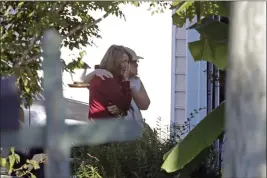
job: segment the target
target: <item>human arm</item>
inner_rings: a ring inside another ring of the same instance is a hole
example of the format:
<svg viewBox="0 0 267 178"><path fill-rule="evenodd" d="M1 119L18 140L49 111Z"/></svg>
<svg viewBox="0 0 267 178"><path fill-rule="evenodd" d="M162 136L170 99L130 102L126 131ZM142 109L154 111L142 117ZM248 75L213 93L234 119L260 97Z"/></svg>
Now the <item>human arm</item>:
<svg viewBox="0 0 267 178"><path fill-rule="evenodd" d="M140 91L138 91L134 88L132 88L132 95L133 99L140 110L147 110L150 104L150 100L145 88L141 80L140 81L141 85L140 87Z"/></svg>
<svg viewBox="0 0 267 178"><path fill-rule="evenodd" d="M81 78L84 83L89 83L93 78L93 77L97 76L101 78L103 80L105 80L105 78L113 78L113 75L108 71L104 69L96 69L90 73L86 75L85 76L86 70L84 73Z"/></svg>
<svg viewBox="0 0 267 178"><path fill-rule="evenodd" d="M150 104L150 100L144 86L142 82L140 80L140 91L138 91L133 87L131 88L133 100L134 100L140 110L147 110ZM116 105L112 105L112 106L107 107L108 111L113 114L119 114L121 112L120 107L119 109Z"/></svg>
<svg viewBox="0 0 267 178"><path fill-rule="evenodd" d="M87 83L88 84L92 79L95 75L95 71L90 72L89 74L85 75L85 73L82 75L81 80L84 82L82 83Z"/></svg>

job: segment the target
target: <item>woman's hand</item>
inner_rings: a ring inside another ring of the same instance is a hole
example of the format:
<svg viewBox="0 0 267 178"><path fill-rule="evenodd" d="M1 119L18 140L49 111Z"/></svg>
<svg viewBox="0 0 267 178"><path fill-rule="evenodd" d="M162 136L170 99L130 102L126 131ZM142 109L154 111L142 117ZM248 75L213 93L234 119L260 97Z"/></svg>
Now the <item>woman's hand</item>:
<svg viewBox="0 0 267 178"><path fill-rule="evenodd" d="M121 110L115 105L114 105L107 107L108 110L111 114L116 115L122 114Z"/></svg>
<svg viewBox="0 0 267 178"><path fill-rule="evenodd" d="M124 81L128 81L129 80L130 72L130 64L128 64L125 71L124 76Z"/></svg>
<svg viewBox="0 0 267 178"><path fill-rule="evenodd" d="M105 76L107 78L113 78L113 76L109 71L102 69L96 69L87 75L85 75L86 73L87 68L86 70L85 68L85 70L81 78L81 79L83 82L84 83L88 83L86 84L90 83L91 80L96 76L100 77L103 80L105 80Z"/></svg>
<svg viewBox="0 0 267 178"><path fill-rule="evenodd" d="M97 75L99 77L103 80L105 80L105 76L107 78L113 78L113 75L108 71L104 69L95 69L94 73L96 77Z"/></svg>

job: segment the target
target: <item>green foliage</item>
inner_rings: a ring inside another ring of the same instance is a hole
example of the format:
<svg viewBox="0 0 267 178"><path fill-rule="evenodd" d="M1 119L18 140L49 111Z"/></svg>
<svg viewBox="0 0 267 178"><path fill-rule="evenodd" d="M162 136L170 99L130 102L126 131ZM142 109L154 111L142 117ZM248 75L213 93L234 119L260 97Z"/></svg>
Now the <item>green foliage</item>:
<svg viewBox="0 0 267 178"><path fill-rule="evenodd" d="M166 131L166 129L159 131L150 129L148 125L145 125L145 128L141 138L134 141L121 143L113 143L101 145L93 146L82 146L73 148L72 156L73 158L73 174L78 177L89 178L93 178L92 173L95 177L112 178L127 177L131 178L140 177L153 178L158 177L162 178L173 177L173 174L168 174L160 169L163 154L172 147L173 147L175 143L172 138L160 138L159 135L170 131ZM97 171L99 175L95 175Z"/></svg>
<svg viewBox="0 0 267 178"><path fill-rule="evenodd" d="M200 35L200 40L192 42L188 44L191 54L195 61L205 60L212 63L222 70L226 69L227 65L228 45L227 46L228 38L228 24L223 23L217 20L213 20L210 18L212 15L223 16L229 16L230 3L226 1L205 1L201 2L197 1L176 1L172 3L172 9L176 9L176 11L173 15L173 23L179 27L185 26L187 19L191 24L196 16L197 22L188 29L195 29Z"/></svg>
<svg viewBox="0 0 267 178"><path fill-rule="evenodd" d="M196 16L199 24L200 22L201 17L208 17L212 15L228 16L229 12L229 2L225 1L200 1L202 2L196 1L191 0L189 1L174 1L171 6L171 9L176 9L176 11L173 15L173 24L178 26L179 27L183 27L186 22L187 18L191 23L193 21Z"/></svg>
<svg viewBox="0 0 267 178"><path fill-rule="evenodd" d="M219 155L217 151L212 146L206 148L198 155L188 164L180 171L179 172L179 178L222 178L222 175L220 171L220 164Z"/></svg>
<svg viewBox="0 0 267 178"><path fill-rule="evenodd" d="M198 159L199 160L203 159L207 152L205 149L212 145L213 142L221 135L224 130L224 103L223 103L211 112L197 125L194 128L184 139L168 152L164 156L164 162L161 168L169 172L174 172L184 168L188 163L197 158L198 155L200 155ZM199 161L195 161L198 162L191 166L195 166L199 164Z"/></svg>
<svg viewBox="0 0 267 178"><path fill-rule="evenodd" d="M162 158L165 152L181 141L181 136L189 131L188 128L189 121L195 117L202 108L199 109L194 111L183 125L172 125L171 128L168 127L162 128L160 117L157 122L157 128L154 130L150 129L148 125L145 125L144 131L141 138L131 142L117 143L113 143L94 146L84 146L74 147L72 151L72 159L73 157L72 165L73 175L74 175L80 178L114 178L125 177L132 178L140 177L153 178L157 177L164 178L172 178L178 175L179 172L181 178L187 178L185 175L189 176L188 178L205 178L210 176L210 178L220 178L218 177L211 177L218 174L217 166L218 162L217 155L211 147L207 147L204 154L199 154L198 159L194 159L191 163L195 163L193 165L187 164L187 169L183 169L178 172L167 173L159 167L162 163ZM199 177L200 174L203 177Z"/></svg>
<svg viewBox="0 0 267 178"><path fill-rule="evenodd" d="M14 168L15 163L17 163L17 165L20 161L20 157L19 155L15 153L15 151L14 147L11 147L10 150L10 154L7 158L1 157L0 158L0 167L3 167L7 169L8 173L8 175L11 175L13 172L18 177L28 176L30 178L36 178L36 176L35 175L31 173L31 168L35 169L35 170L40 168L39 165L45 161L44 159L38 160L33 159L31 160L26 160L26 164L25 162L21 167L17 168Z"/></svg>
<svg viewBox="0 0 267 178"><path fill-rule="evenodd" d="M76 177L79 178L104 178L97 172L100 171L96 168L90 165L85 165L83 161L80 166L79 166L77 171L76 172Z"/></svg>
<svg viewBox="0 0 267 178"><path fill-rule="evenodd" d="M0 157L0 165L1 167L5 167L8 171L8 174L11 174L13 172L14 168L13 169L14 164L19 162L20 160L20 159L19 155L15 154L14 147L12 147L10 148L10 152L11 154L6 158L4 158Z"/></svg>
<svg viewBox="0 0 267 178"><path fill-rule="evenodd" d="M3 76L16 75L19 88L21 92L21 98L26 100L26 106L30 105L34 97L41 89L40 84L41 80L38 75L38 71L41 70L42 65L40 43L43 31L48 28L56 28L64 38L63 45L71 50L76 49L80 50L85 46L94 44L93 39L102 37L99 34L99 26L96 24L106 17L111 14L115 15L119 17L124 17L118 6L121 2L101 1L82 1L78 2L66 1L49 2L39 1L2 1L0 4L0 17L1 15L0 28L1 37L0 39L1 49L0 53L1 57L0 66L0 74ZM86 66L78 59L74 59L72 63L66 65L63 58L64 69L68 69L73 70L77 68ZM94 19L89 13L96 10L103 10L105 14L102 19Z"/></svg>
<svg viewBox="0 0 267 178"><path fill-rule="evenodd" d="M202 19L200 24L195 23L197 24L192 25L189 29L195 29L201 36L199 41L196 41L188 43L189 49L195 61L199 61L204 60L212 63L222 70L225 70L227 66L228 44L227 46L228 38L228 24L223 23L217 20L210 19L206 18L205 18L203 19Z"/></svg>
<svg viewBox="0 0 267 178"><path fill-rule="evenodd" d="M124 1L124 4L131 4L137 7L138 7L142 4L149 4L149 8L147 10L151 12L151 15L162 13L164 13L165 10L170 8L171 2L165 1Z"/></svg>
<svg viewBox="0 0 267 178"><path fill-rule="evenodd" d="M110 15L114 15L121 18L125 18L119 7L120 4L131 4L137 7L144 2L132 1L81 1L77 2L67 1L51 1L47 2L41 1L2 1L0 4L0 35L1 33L0 42L1 46L0 53L0 72L1 76L17 75L17 84L21 93L21 100L25 100L25 107L27 107L31 104L37 93L41 92L41 79L38 73L42 68L42 63L40 41L42 38L43 31L48 28L53 28L57 29L64 39L62 45L72 50L75 49L82 51L82 48L88 45L94 45L94 38L101 38L98 23ZM63 65L63 69L69 72L73 72L74 69L88 67L88 65L81 61L83 54L81 53L78 58L73 58L71 63L66 64L65 59L61 59ZM160 2L149 2L155 11L162 11L167 8L167 3L162 1ZM96 19L91 15L91 12L101 10L105 12L102 18Z"/></svg>
<svg viewBox="0 0 267 178"><path fill-rule="evenodd" d="M151 11L151 15L162 13L164 13L165 10L170 8L171 4L171 2L165 1L152 1L151 3L150 1L149 8L148 10Z"/></svg>
<svg viewBox="0 0 267 178"><path fill-rule="evenodd" d="M197 22L187 29L195 29L200 35L200 40L188 43L189 49L195 61L204 60L212 63L222 70L227 69L227 62L228 48L227 44L228 40L228 24L211 18L212 15L221 16L228 16L230 3L223 1L205 1L201 2L195 1L176 1L172 3L171 8L176 10L173 16L173 23L179 27L183 27L188 19L191 24L196 16ZM168 172L180 171L180 176L178 177L187 178L192 177L192 171L196 169L202 161L209 153L210 147L215 140L224 132L224 103L223 103L211 112L179 143L165 154L163 158L164 162L162 168ZM210 177L222 176L217 170L217 174Z"/></svg>

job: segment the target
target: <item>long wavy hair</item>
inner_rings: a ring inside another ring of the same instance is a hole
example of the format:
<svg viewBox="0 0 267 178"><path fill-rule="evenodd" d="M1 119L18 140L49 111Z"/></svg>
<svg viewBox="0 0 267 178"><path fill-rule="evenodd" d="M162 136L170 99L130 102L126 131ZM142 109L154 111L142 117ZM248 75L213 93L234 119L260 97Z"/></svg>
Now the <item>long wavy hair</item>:
<svg viewBox="0 0 267 178"><path fill-rule="evenodd" d="M128 55L130 61L132 60L132 56L123 46L113 45L111 46L110 46L102 59L100 64L99 67L99 68L104 69L110 72L116 77L120 77L121 74L120 73L121 69L120 64L121 64L121 60L119 59L122 59L124 54Z"/></svg>

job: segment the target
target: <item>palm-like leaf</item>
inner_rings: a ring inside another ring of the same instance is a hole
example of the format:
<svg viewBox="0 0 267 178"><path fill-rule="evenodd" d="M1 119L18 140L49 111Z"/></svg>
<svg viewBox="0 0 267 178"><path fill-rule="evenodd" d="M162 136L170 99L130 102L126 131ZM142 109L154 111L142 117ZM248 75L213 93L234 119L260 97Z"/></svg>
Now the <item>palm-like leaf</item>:
<svg viewBox="0 0 267 178"><path fill-rule="evenodd" d="M189 43L188 46L192 56L196 62L197 61L204 60L212 63L222 70L225 70L227 66L227 61L228 47L227 43L228 39L228 24L226 24L216 20L207 19L203 19L200 24L195 24L192 26L188 28L197 30L200 34L201 36L200 40L192 42Z"/></svg>
<svg viewBox="0 0 267 178"><path fill-rule="evenodd" d="M183 168L205 149L211 145L221 134L224 130L224 102L220 105L205 117L187 136L170 151L164 155L165 160L161 168L168 172L174 172L179 170Z"/></svg>

